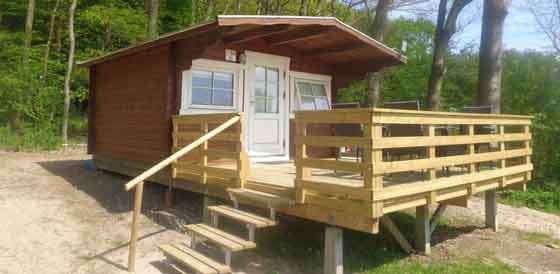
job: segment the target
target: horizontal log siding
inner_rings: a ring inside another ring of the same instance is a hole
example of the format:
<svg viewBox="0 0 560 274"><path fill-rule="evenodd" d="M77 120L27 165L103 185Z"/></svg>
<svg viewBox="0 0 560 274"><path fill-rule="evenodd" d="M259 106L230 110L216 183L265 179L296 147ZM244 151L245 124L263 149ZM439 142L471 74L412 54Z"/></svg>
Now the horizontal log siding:
<svg viewBox="0 0 560 274"><path fill-rule="evenodd" d="M165 121L166 101L166 93L168 77L168 47L161 47L101 64L96 67L94 120L95 126L95 154L116 159L127 160L146 163L154 163L168 155L169 151L167 137L162 132L169 132L169 121Z"/></svg>

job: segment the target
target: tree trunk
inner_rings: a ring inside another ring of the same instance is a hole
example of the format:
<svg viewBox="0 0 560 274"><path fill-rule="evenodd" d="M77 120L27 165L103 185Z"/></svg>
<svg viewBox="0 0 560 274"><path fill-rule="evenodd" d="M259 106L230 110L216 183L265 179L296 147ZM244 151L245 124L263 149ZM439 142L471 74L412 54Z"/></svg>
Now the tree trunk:
<svg viewBox="0 0 560 274"><path fill-rule="evenodd" d="M374 19L371 25L371 34L373 38L382 43L384 39L384 33L386 26L389 10L393 0L379 0L376 7L376 11ZM370 107L374 107L378 106L381 99L380 82L382 76L382 72L371 72L367 74L368 92L368 103Z"/></svg>
<svg viewBox="0 0 560 274"><path fill-rule="evenodd" d="M336 17L336 10L335 6L336 8L335 1L337 0L332 0L330 1L331 15L332 17Z"/></svg>
<svg viewBox="0 0 560 274"><path fill-rule="evenodd" d="M455 0L448 15L447 12L447 0L440 0L434 45L433 59L428 89L428 108L431 110L439 110L441 105L440 101L441 91L445 74L445 56L447 52L451 38L456 31L456 25L458 16L464 7L469 4L473 0Z"/></svg>
<svg viewBox="0 0 560 274"><path fill-rule="evenodd" d="M507 15L507 0L485 0L484 5L479 58L479 76L477 102L478 106L484 106L491 105L493 113L500 113L501 89L501 82L503 66L503 32L504 22Z"/></svg>
<svg viewBox="0 0 560 274"><path fill-rule="evenodd" d="M62 49L62 43L63 29L63 25L61 20L59 19L56 24L57 25L56 30L57 28L56 35L56 52L60 53Z"/></svg>
<svg viewBox="0 0 560 274"><path fill-rule="evenodd" d="M64 143L67 143L68 139L68 124L70 104L70 85L72 73L74 62L75 40L74 29L74 18L77 0L72 0L71 5L69 9L69 19L68 23L69 37L69 52L68 57L67 70L64 81L64 109L62 125L62 138Z"/></svg>
<svg viewBox="0 0 560 274"><path fill-rule="evenodd" d="M235 14L238 15L240 14L241 10L241 2L240 0L236 0L235 5Z"/></svg>
<svg viewBox="0 0 560 274"><path fill-rule="evenodd" d="M211 17L214 9L215 1L213 0L208 0L207 3L206 20L210 20Z"/></svg>
<svg viewBox="0 0 560 274"><path fill-rule="evenodd" d="M56 1L52 10L51 16L49 24L49 30L46 47L45 50L45 54L43 64L43 68L42 79L45 80L46 78L48 63L52 41L54 34L56 18L57 11L60 4L60 0L56 0Z"/></svg>
<svg viewBox="0 0 560 274"><path fill-rule="evenodd" d="M158 35L158 22L159 4L159 0L150 0L149 7L149 19L148 34L150 39L156 38Z"/></svg>
<svg viewBox="0 0 560 274"><path fill-rule="evenodd" d="M28 62L29 57L29 53L31 45L33 26L35 7L35 0L28 0L28 4L25 27L25 34L24 47L23 58L24 66L26 66Z"/></svg>
<svg viewBox="0 0 560 274"><path fill-rule="evenodd" d="M308 14L308 10L309 2L308 0L301 0L300 8L299 11L299 15L302 16L306 16Z"/></svg>

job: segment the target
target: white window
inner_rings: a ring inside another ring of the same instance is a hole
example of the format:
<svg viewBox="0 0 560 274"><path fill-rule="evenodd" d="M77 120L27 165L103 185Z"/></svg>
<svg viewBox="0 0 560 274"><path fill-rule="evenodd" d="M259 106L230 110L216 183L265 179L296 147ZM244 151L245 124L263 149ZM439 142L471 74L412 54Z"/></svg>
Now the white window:
<svg viewBox="0 0 560 274"><path fill-rule="evenodd" d="M295 86L299 101L299 110L326 110L330 109L330 105L328 96L327 91L327 84L323 82L311 81L303 79L295 79Z"/></svg>
<svg viewBox="0 0 560 274"><path fill-rule="evenodd" d="M227 106L234 107L234 73L229 73L201 70L192 70L192 105Z"/></svg>
<svg viewBox="0 0 560 274"><path fill-rule="evenodd" d="M236 111L241 106L242 74L242 65L234 63L204 59L195 59L193 62L190 70L183 71L182 90L182 100L180 114L197 113L206 113L218 111L223 111L227 112Z"/></svg>

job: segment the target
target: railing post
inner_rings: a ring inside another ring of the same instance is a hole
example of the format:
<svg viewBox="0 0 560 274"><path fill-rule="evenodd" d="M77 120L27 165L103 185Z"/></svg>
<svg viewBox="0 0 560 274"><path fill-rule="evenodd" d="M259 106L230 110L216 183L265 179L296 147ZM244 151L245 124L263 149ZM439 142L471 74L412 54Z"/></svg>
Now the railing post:
<svg viewBox="0 0 560 274"><path fill-rule="evenodd" d="M172 120L173 127L172 142L172 153L175 153L178 149L178 137L175 135L178 135L179 132L178 123L174 117ZM171 167L171 179L173 179L177 177L177 166L178 160L174 161Z"/></svg>
<svg viewBox="0 0 560 274"><path fill-rule="evenodd" d="M503 125L499 125L498 128L498 133L500 136L499 149L502 154L506 154L504 153L506 152L504 139L505 131L505 126ZM503 155L500 159L498 163L500 169L506 168L506 159ZM500 181L500 187L504 187L506 182L506 176L502 176L501 180Z"/></svg>
<svg viewBox="0 0 560 274"><path fill-rule="evenodd" d="M383 171L381 167L383 159L382 149L374 149L374 143L382 138L383 129L382 124L374 123L374 112L371 111L369 121L365 126L364 137L369 138L371 146L364 149L364 164L368 167L364 175L364 188L372 193L371 196L371 200L373 201L374 192L383 188ZM383 202L371 202L370 215L373 218L378 218L382 216Z"/></svg>
<svg viewBox="0 0 560 274"><path fill-rule="evenodd" d="M296 145L295 149L296 155L295 159L296 173L296 180L295 184L296 188L296 203L305 203L305 197L304 180L310 176L310 169L303 166L302 160L307 158L307 147L303 140L306 135L307 137L307 124L302 116L304 114L296 114L295 124L296 130L295 141Z"/></svg>
<svg viewBox="0 0 560 274"><path fill-rule="evenodd" d="M207 176L208 156L208 141L204 141L202 144L201 149L202 153L201 162L201 176L200 181L203 185L207 183ZM200 125L201 129L201 136L202 136L208 133L209 128L208 121L206 120L202 120Z"/></svg>
<svg viewBox="0 0 560 274"><path fill-rule="evenodd" d="M249 160L247 154L245 150L246 146L245 145L246 138L245 133L245 116L243 113L239 113L240 119L238 123L238 128L237 132L239 133L239 140L237 144L237 151L239 152L236 165L237 165L238 174L239 178L238 185L239 188L244 188L245 183L246 179L249 175Z"/></svg>
<svg viewBox="0 0 560 274"><path fill-rule="evenodd" d="M129 272L135 272L135 263L137 246L138 234L138 226L140 218L141 211L142 205L142 199L143 193L144 183L142 180L136 187L134 198L134 203L133 216L131 226L131 233L129 246L128 269Z"/></svg>
<svg viewBox="0 0 560 274"><path fill-rule="evenodd" d="M476 152L476 148L474 143L470 143L469 145L468 143L468 154L473 157ZM468 135L472 137L475 135L475 127L473 124L469 124L467 128L468 130ZM477 186L473 183L471 183L468 188L468 191L469 195L473 195L476 192L475 188ZM475 173L476 171L476 163L470 163L469 166L469 172L471 173Z"/></svg>
<svg viewBox="0 0 560 274"><path fill-rule="evenodd" d="M526 183L531 180L531 171L527 171L525 177L525 182L522 187L521 191L526 191ZM525 147L527 150L531 149L531 138L530 137L528 141L525 141ZM524 133L529 135L531 134L530 127L529 125L525 125L524 128ZM530 164L531 162L531 155L527 155L525 158L525 164Z"/></svg>

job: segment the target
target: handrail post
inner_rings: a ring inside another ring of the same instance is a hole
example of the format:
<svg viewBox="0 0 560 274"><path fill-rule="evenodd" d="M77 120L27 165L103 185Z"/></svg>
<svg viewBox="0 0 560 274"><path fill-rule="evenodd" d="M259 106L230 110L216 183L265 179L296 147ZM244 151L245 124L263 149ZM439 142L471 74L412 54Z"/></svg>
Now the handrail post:
<svg viewBox="0 0 560 274"><path fill-rule="evenodd" d="M207 177L208 157L208 141L204 141L201 146L202 155L201 160L200 166L201 168L200 181L202 184L206 184L208 176ZM209 124L208 121L203 119L200 124L201 136L203 136L208 133L209 128Z"/></svg>
<svg viewBox="0 0 560 274"><path fill-rule="evenodd" d="M237 188L244 188L245 184L245 181L249 175L250 170L249 169L249 160L247 155L245 143L245 118L243 113L239 113L239 119L237 132L239 136L238 144L236 144L238 153L239 151L238 157L236 163L239 179Z"/></svg>
<svg viewBox="0 0 560 274"><path fill-rule="evenodd" d="M131 226L131 231L129 247L128 268L128 272L135 272L135 266L137 245L138 235L138 226L140 218L141 211L142 205L142 198L144 185L144 181L141 181L136 187L134 198L134 208L132 221Z"/></svg>
<svg viewBox="0 0 560 274"><path fill-rule="evenodd" d="M296 155L295 159L296 175L296 179L295 183L296 189L296 203L305 203L305 197L304 180L310 176L310 169L303 166L302 160L307 158L307 145L303 142L304 138L303 137L307 136L307 123L306 123L302 113L296 114L295 125L296 129L295 140L296 146L295 144Z"/></svg>

